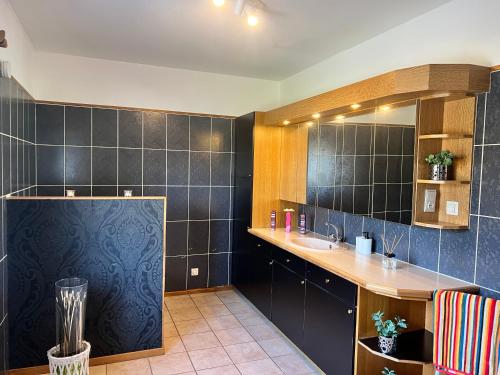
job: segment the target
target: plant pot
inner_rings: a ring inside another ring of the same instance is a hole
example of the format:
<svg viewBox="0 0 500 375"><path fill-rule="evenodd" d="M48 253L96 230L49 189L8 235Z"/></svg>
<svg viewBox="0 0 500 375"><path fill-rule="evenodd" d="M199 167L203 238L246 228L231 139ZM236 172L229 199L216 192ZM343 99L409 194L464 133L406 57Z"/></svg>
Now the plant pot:
<svg viewBox="0 0 500 375"><path fill-rule="evenodd" d="M83 341L83 351L77 354L71 356L63 357L58 356L61 351L59 345L56 346L50 349L47 353L49 361L50 375L89 375L89 356L91 345L87 341Z"/></svg>
<svg viewBox="0 0 500 375"><path fill-rule="evenodd" d="M380 351L384 354L391 354L395 353L397 344L397 336L391 337L387 337L379 336L378 338L378 342Z"/></svg>
<svg viewBox="0 0 500 375"><path fill-rule="evenodd" d="M448 167L445 165L431 165L430 168L430 179L436 181L443 181L448 179Z"/></svg>

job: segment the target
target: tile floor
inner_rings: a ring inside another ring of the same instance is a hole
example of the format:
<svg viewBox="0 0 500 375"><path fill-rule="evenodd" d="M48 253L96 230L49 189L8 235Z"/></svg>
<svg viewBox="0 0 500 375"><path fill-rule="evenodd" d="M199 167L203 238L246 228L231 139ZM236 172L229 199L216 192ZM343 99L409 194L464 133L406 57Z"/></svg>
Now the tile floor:
<svg viewBox="0 0 500 375"><path fill-rule="evenodd" d="M166 355L95 367L91 367L90 375L173 375L177 374L190 375L272 375L276 374L295 375L321 374L321 372L262 315L247 300L234 290L224 290L224 291L165 297L164 331Z"/></svg>

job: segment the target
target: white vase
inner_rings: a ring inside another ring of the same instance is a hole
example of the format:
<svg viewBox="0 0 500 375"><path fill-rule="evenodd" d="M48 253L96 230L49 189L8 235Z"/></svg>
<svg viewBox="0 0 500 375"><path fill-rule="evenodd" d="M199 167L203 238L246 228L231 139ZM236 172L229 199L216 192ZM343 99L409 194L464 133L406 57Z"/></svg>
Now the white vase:
<svg viewBox="0 0 500 375"><path fill-rule="evenodd" d="M379 336L378 339L379 347L380 351L384 354L391 354L395 352L396 351L397 341L397 336L391 337L387 337Z"/></svg>
<svg viewBox="0 0 500 375"><path fill-rule="evenodd" d="M89 375L89 356L91 345L87 341L83 341L84 350L77 354L65 357L59 357L57 356L61 351L58 345L49 350L47 353L49 361L50 375L65 375L69 374L76 375Z"/></svg>

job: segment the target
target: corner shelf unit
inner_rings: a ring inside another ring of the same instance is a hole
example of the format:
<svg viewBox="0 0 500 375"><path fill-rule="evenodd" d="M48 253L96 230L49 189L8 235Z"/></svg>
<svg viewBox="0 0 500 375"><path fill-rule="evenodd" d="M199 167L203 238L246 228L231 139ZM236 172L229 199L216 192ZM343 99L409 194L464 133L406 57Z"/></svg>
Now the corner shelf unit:
<svg viewBox="0 0 500 375"><path fill-rule="evenodd" d="M444 97L427 98L419 101L418 111L417 138L415 165L414 209L413 224L424 227L444 229L465 229L469 228L470 185L472 170L473 139L475 119L476 97L464 95L452 95ZM426 155L437 153L442 150L450 150L455 156L453 164L449 171L451 179L446 181L434 181L429 179L429 167L425 160ZM425 189L437 190L435 212L424 212ZM458 202L458 215L448 215L446 211L447 201Z"/></svg>
<svg viewBox="0 0 500 375"><path fill-rule="evenodd" d="M403 333L397 337L397 349L395 353L391 354L385 354L380 351L378 345L378 337L376 336L359 339L358 343L373 354L387 359L393 361L401 363L417 364L424 365L432 363L433 359L433 333L425 329L420 329L415 331Z"/></svg>

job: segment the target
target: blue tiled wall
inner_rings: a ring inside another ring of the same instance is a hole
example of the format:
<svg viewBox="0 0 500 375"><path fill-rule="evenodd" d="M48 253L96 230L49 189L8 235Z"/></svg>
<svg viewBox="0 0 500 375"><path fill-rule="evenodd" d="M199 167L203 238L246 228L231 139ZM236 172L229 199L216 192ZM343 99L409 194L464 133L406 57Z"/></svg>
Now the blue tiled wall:
<svg viewBox="0 0 500 375"><path fill-rule="evenodd" d="M34 198L29 200L11 200L7 201L8 224L9 266L8 292L11 297L8 305L9 325L10 369L47 364L46 351L55 345L55 313L54 284L58 279L72 276L83 277L89 280L85 337L92 345L91 356L96 357L162 347L163 257L163 200L42 200Z"/></svg>
<svg viewBox="0 0 500 375"><path fill-rule="evenodd" d="M22 196L35 195L35 179L36 175L35 166L35 104L30 96L14 79L0 78L0 164L1 168L0 179L0 189L1 193L0 202L0 374L6 373L8 366L8 359L9 347L7 338L9 317L7 309L7 266L8 260L7 247L5 241L5 210L6 206L5 197L9 194Z"/></svg>
<svg viewBox="0 0 500 375"><path fill-rule="evenodd" d="M389 222L308 206L302 208L308 217L310 229L318 233L326 234L325 220L327 220L343 228L347 242L354 244L356 235L360 235L364 231L368 231L375 240L375 250L382 254L380 236L384 234L389 238L405 234L396 252L398 258L416 265L476 284L481 286L481 294L500 299L500 119L500 72L493 72L490 92L480 95L478 99L474 147L474 154L470 229L460 231L438 230Z"/></svg>

